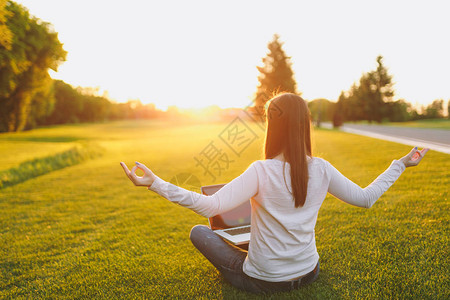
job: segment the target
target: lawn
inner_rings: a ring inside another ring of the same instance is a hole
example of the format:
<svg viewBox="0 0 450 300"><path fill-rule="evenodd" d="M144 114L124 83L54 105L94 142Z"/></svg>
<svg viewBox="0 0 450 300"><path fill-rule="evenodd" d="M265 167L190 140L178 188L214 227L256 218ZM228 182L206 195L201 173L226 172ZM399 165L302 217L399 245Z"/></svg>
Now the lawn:
<svg viewBox="0 0 450 300"><path fill-rule="evenodd" d="M253 133L247 147L229 149L226 144L227 123L179 125L158 121L128 121L102 124L88 124L44 128L22 133L0 134L0 156L5 165L1 170L14 168L27 161L55 155L82 143L94 143L103 151L102 155L36 177L0 190L0 298L179 298L183 299L260 298L232 288L188 240L189 231L195 224L207 224L207 219L178 206L143 188L134 187L121 171L120 160L132 165L136 161L144 163L163 179L169 180L183 173L194 174L202 185L226 182L243 172L252 161L260 158L264 132L255 124L247 124ZM318 280L312 285L291 293L274 294L266 299L350 299L361 298L444 299L450 297L449 267L449 208L450 164L448 155L430 151L419 167L408 169L385 195L369 210L353 207L328 195L321 209L316 228L317 246L321 261L321 272ZM328 160L345 175L362 186L367 185L395 159L410 151L409 146L328 130L315 130L313 137L314 154ZM223 169L208 173L196 162L213 145L221 151Z"/></svg>
<svg viewBox="0 0 450 300"><path fill-rule="evenodd" d="M446 130L450 130L450 119L430 119L426 120L422 120L406 122L393 122L387 124L390 126L408 127L419 128L440 129Z"/></svg>

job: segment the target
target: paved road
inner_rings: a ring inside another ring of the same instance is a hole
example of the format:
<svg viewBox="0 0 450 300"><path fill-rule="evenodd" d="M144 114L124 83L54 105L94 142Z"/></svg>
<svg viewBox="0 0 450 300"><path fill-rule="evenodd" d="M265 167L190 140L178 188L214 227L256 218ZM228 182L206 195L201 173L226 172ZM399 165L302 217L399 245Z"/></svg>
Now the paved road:
<svg viewBox="0 0 450 300"><path fill-rule="evenodd" d="M343 131L367 136L414 146L431 148L433 150L445 153L450 154L450 130L427 129L417 128L408 128L377 125L364 125L346 124L340 128ZM326 127L331 127L331 124L322 124Z"/></svg>

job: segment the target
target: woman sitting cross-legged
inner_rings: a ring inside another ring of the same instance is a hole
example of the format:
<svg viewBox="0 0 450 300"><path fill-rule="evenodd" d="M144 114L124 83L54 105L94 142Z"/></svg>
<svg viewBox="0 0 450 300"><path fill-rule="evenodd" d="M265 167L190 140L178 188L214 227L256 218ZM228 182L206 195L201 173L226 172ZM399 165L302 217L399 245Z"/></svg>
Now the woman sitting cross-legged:
<svg viewBox="0 0 450 300"><path fill-rule="evenodd" d="M163 180L142 164L136 163L131 172L123 162L121 164L126 174L135 185L144 186L173 202L188 208L205 217L210 217L230 210L251 199L251 237L247 252L228 243L205 226L197 225L191 231L190 238L195 247L217 268L227 281L237 288L254 293L265 293L292 290L315 281L319 273L319 256L316 248L314 231L319 209L327 194L331 194L345 202L360 207L370 208L375 202L399 177L406 167L416 166L429 149L419 151L416 146L409 154L397 160L393 160L390 166L366 188L361 188L343 175L327 161L312 155L310 133L310 116L306 102L297 95L286 93L277 96L270 100L266 115L267 125L264 149L265 159L254 161L244 172L210 196L203 195L178 187ZM142 177L136 175L137 168L145 172Z"/></svg>

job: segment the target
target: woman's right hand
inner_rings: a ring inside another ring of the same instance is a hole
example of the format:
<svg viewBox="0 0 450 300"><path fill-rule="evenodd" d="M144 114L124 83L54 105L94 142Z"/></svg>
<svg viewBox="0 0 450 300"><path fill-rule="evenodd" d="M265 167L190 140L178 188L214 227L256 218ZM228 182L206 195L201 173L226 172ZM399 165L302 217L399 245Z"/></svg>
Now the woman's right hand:
<svg viewBox="0 0 450 300"><path fill-rule="evenodd" d="M147 167L144 165L140 163L136 162L136 166L133 167L131 171L128 169L127 165L123 162L120 163L120 164L124 170L129 179L137 186L143 186L150 187L153 183L156 177L154 173ZM139 169L143 171L144 171L144 175L140 176L136 175L136 171Z"/></svg>
<svg viewBox="0 0 450 300"><path fill-rule="evenodd" d="M422 150L418 150L418 147L414 147L408 154L400 159L400 161L404 163L405 167L417 166L420 162L429 149L427 148L423 148Z"/></svg>

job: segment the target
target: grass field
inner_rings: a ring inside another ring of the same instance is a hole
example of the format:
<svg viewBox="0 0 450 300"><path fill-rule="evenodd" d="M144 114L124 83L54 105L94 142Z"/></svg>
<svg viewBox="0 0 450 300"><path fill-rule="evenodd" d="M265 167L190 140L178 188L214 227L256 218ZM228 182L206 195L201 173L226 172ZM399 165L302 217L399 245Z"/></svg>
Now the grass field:
<svg viewBox="0 0 450 300"><path fill-rule="evenodd" d="M226 182L240 174L253 161L261 158L262 132L254 123L250 126L258 136L239 156L226 147L219 137L228 124L194 125L180 125L148 121L128 121L124 122L49 127L22 133L0 135L1 171L17 167L22 163L63 152L83 142L95 142L103 151L102 155L25 181L0 190L0 298L141 298L220 299L261 298L237 290L226 283L210 263L193 247L188 238L191 227L197 224L207 224L207 220L186 209L173 204L144 188L135 188L122 171L119 162L124 161L130 166L136 161L144 163L163 179L168 180L181 173L193 173L203 185ZM450 163L448 155L430 151L420 166L407 170L387 193L369 210L353 207L329 196L322 206L316 226L316 240L321 262L321 273L316 283L292 293L282 293L264 297L268 299L445 299L450 297L449 256L449 209ZM315 130L313 138L315 155L327 159L345 175L362 186L367 185L391 163L392 159L399 158L411 149L407 146L329 130ZM233 161L215 180L196 164L195 160L211 141Z"/></svg>
<svg viewBox="0 0 450 300"><path fill-rule="evenodd" d="M450 119L432 119L428 120L423 120L407 122L393 122L387 124L390 126L408 127L419 128L440 129L446 130L450 130Z"/></svg>

